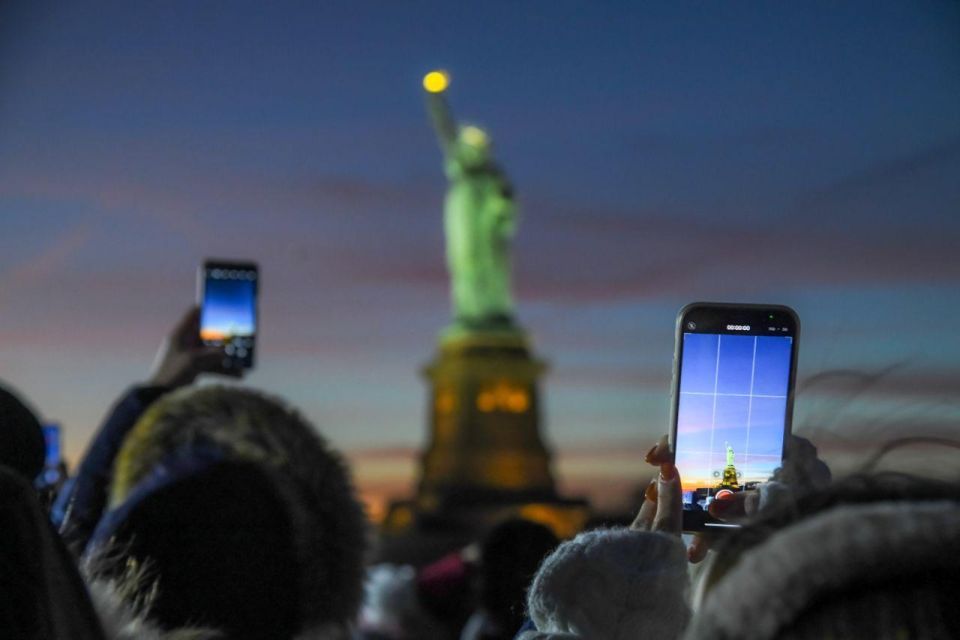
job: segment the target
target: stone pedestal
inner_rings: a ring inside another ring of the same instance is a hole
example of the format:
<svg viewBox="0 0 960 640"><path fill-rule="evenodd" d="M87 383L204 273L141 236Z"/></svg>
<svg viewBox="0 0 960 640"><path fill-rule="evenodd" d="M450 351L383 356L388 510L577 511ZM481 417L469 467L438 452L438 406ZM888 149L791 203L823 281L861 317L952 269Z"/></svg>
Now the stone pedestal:
<svg viewBox="0 0 960 640"><path fill-rule="evenodd" d="M559 498L551 471L550 454L541 439L538 382L547 365L532 355L526 335L518 329L449 333L442 339L438 355L422 370L431 390L428 397L429 441L423 453L417 495L411 500L392 504L382 528L383 554L395 560L399 554L417 562L400 548L420 545L454 548L478 538L485 529L508 517L523 517L549 525L561 537L573 536L585 523L589 513L586 501Z"/></svg>
<svg viewBox="0 0 960 640"><path fill-rule="evenodd" d="M716 487L718 490L723 489L727 489L733 491L739 491L740 487L738 479L738 473L734 465L727 465L724 469L721 481Z"/></svg>

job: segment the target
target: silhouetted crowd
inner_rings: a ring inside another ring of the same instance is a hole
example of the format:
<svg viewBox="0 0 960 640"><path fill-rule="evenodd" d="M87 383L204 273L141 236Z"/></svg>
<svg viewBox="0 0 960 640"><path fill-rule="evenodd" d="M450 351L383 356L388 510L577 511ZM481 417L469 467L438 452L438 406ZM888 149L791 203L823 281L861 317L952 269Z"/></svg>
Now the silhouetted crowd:
<svg viewBox="0 0 960 640"><path fill-rule="evenodd" d="M835 481L809 441L792 438L782 470L761 488L711 503L711 514L743 526L732 532L685 542L681 534L681 481L665 439L646 458L658 470L631 526L593 528L563 542L545 525L513 518L477 534L475 544L422 566L370 563L375 537L358 501L345 460L302 415L277 398L239 386L194 386L198 374L240 375L199 342L196 310L190 311L164 342L147 383L130 388L115 402L71 476L53 488L43 482L44 440L36 414L9 388L0 390L0 638L101 640L105 638L372 639L667 639L868 638L897 639L960 637L960 491L956 483L894 473L864 473Z"/></svg>

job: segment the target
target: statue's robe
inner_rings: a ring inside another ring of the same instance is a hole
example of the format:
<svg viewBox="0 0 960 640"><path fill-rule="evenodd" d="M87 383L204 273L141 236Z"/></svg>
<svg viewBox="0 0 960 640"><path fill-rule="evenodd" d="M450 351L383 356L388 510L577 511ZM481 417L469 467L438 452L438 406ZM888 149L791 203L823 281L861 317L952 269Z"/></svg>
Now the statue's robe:
<svg viewBox="0 0 960 640"><path fill-rule="evenodd" d="M491 163L476 167L465 168L455 160L448 160L447 173L450 185L445 201L445 226L447 249L447 261L452 283L451 291L455 317L458 321L468 324L480 324L510 319L512 312L510 277L510 241L514 234L516 223L516 209L510 184L496 165Z"/></svg>

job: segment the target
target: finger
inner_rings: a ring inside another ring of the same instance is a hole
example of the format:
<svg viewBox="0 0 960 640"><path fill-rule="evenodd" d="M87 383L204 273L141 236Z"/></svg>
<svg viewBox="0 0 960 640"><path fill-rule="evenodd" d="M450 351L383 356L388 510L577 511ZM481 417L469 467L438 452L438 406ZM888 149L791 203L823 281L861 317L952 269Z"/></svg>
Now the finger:
<svg viewBox="0 0 960 640"><path fill-rule="evenodd" d="M196 351L192 359L192 367L196 373L213 373L238 378L243 376L243 370L235 359L231 358L225 354L222 348L218 347L206 347Z"/></svg>
<svg viewBox="0 0 960 640"><path fill-rule="evenodd" d="M646 457L646 462L659 465L661 477L668 480L672 478L675 472L674 459L674 455L670 448L668 438L665 434L657 444L648 453Z"/></svg>
<svg viewBox="0 0 960 640"><path fill-rule="evenodd" d="M682 515L683 511L682 498L682 486L679 474L671 463L667 463L671 467L672 473L670 477L665 477L663 473L659 476L657 484L657 499L656 514L650 529L680 536L682 526Z"/></svg>
<svg viewBox="0 0 960 640"><path fill-rule="evenodd" d="M690 545L687 550L688 561L694 564L698 563L704 559L712 544L712 537L702 533L696 533L693 538Z"/></svg>
<svg viewBox="0 0 960 640"><path fill-rule="evenodd" d="M650 482L645 492L645 499L636 517L631 525L631 529L645 531L650 531L656 513L658 500L657 491L657 480L655 479Z"/></svg>
<svg viewBox="0 0 960 640"><path fill-rule="evenodd" d="M747 491L743 499L744 513L747 517L754 515L759 509L761 497L760 491Z"/></svg>
<svg viewBox="0 0 960 640"><path fill-rule="evenodd" d="M645 457L645 461L650 464L658 464L670 457L668 438L665 434L658 441L648 452Z"/></svg>
<svg viewBox="0 0 960 640"><path fill-rule="evenodd" d="M720 520L735 520L747 517L746 503L748 498L755 492L749 491L744 491L713 500L708 507L708 511L711 516Z"/></svg>
<svg viewBox="0 0 960 640"><path fill-rule="evenodd" d="M832 479L832 473L828 465L819 459L817 447L809 440L792 434L787 442L783 466L777 478L789 483L798 483L820 488L829 485Z"/></svg>
<svg viewBox="0 0 960 640"><path fill-rule="evenodd" d="M200 317L201 312L199 306L193 305L186 311L172 331L171 335L178 345L189 346L196 345L200 343L199 333Z"/></svg>
<svg viewBox="0 0 960 640"><path fill-rule="evenodd" d="M241 379L245 376L246 369L235 360L226 357L223 362L223 367L213 373L224 376L237 379Z"/></svg>
<svg viewBox="0 0 960 640"><path fill-rule="evenodd" d="M199 324L200 313L200 309L197 305L193 305L187 309L178 321L173 330L173 334L179 334Z"/></svg>

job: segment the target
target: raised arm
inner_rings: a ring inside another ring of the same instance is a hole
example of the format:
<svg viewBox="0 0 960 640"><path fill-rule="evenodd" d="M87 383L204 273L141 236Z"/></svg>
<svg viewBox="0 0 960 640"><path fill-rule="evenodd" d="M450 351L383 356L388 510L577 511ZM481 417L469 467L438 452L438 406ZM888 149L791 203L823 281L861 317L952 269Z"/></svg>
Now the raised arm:
<svg viewBox="0 0 960 640"><path fill-rule="evenodd" d="M113 408L96 435L78 468L76 475L65 484L53 507L51 516L70 548L79 555L83 551L107 507L109 488L112 481L114 462L126 436L149 406L163 395L177 388L191 384L196 377L203 372L218 373L239 378L241 370L223 368L223 356L219 349L203 346L199 336L200 309L194 306L186 313L160 347L149 384L135 387L128 391Z"/></svg>
<svg viewBox="0 0 960 640"><path fill-rule="evenodd" d="M444 93L449 83L449 77L443 71L432 71L424 77L423 84L426 94L428 112L443 152L448 158L452 154L457 137L458 129L450 107L445 97Z"/></svg>

